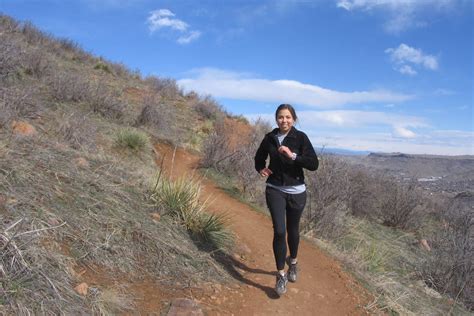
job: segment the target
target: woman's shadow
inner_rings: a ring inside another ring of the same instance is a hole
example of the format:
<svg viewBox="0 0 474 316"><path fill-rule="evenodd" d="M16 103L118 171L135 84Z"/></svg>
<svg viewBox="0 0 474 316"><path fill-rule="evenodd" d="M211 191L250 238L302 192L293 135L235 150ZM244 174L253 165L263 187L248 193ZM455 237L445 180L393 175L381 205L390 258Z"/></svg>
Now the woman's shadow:
<svg viewBox="0 0 474 316"><path fill-rule="evenodd" d="M232 256L222 251L218 250L211 253L211 257L218 263L235 279L243 283L254 287L261 290L271 299L278 299L279 297L276 293L274 289L270 287L262 285L244 277L237 269L255 274L275 275L274 273L267 271L250 267L246 265Z"/></svg>

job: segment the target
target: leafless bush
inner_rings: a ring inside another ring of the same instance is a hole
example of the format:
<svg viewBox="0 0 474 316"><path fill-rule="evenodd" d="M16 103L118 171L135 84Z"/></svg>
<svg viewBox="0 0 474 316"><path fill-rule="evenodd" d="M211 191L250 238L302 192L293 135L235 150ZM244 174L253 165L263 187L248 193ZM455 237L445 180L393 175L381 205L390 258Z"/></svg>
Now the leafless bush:
<svg viewBox="0 0 474 316"><path fill-rule="evenodd" d="M47 79L47 83L50 92L52 96L56 101L65 102L78 102L84 100L87 93L88 95L89 85L85 78L81 75L77 73L71 72L64 72L53 73L51 77Z"/></svg>
<svg viewBox="0 0 474 316"><path fill-rule="evenodd" d="M348 201L352 215L363 218L372 219L377 219L380 207L380 194L384 191L380 179L374 175L370 174L368 170L351 170L349 178L350 186L349 188Z"/></svg>
<svg viewBox="0 0 474 316"><path fill-rule="evenodd" d="M232 119L223 119L215 122L214 130L205 141L203 148L203 157L201 160L201 166L208 168L213 168L219 171L232 176L237 180L241 193L253 200L257 198L255 194L256 185L260 186L259 175L254 169L254 155L265 133L269 131L270 127L266 123L259 121L252 125Z"/></svg>
<svg viewBox="0 0 474 316"><path fill-rule="evenodd" d="M51 41L51 36L47 34L40 30L30 22L26 22L20 23L20 31L24 36L24 37L29 44L40 45L41 45L47 42Z"/></svg>
<svg viewBox="0 0 474 316"><path fill-rule="evenodd" d="M7 125L12 120L23 118L36 118L41 110L41 106L38 105L38 101L35 96L36 90L32 88L0 88L0 127Z"/></svg>
<svg viewBox="0 0 474 316"><path fill-rule="evenodd" d="M21 66L21 58L23 54L20 43L16 40L4 34L0 34L0 82L4 81L16 73L18 73L19 69Z"/></svg>
<svg viewBox="0 0 474 316"><path fill-rule="evenodd" d="M463 302L469 309L474 310L474 197L473 193L463 193L450 200L446 205L446 210L442 215L442 225L435 233L431 240L432 251L421 265L421 275L427 284L442 293L448 293L454 298Z"/></svg>
<svg viewBox="0 0 474 316"><path fill-rule="evenodd" d="M23 66L26 74L39 78L46 74L51 67L51 64L45 52L41 49L37 48L38 49L33 49L26 51L22 59Z"/></svg>
<svg viewBox="0 0 474 316"><path fill-rule="evenodd" d="M88 92L85 97L84 100L93 112L100 114L107 118L118 119L122 117L126 106L125 105L120 98L117 92L113 91L114 90L99 82L89 85Z"/></svg>
<svg viewBox="0 0 474 316"><path fill-rule="evenodd" d="M125 106L118 93L101 82L88 82L81 74L75 73L59 72L61 73L54 74L48 80L48 85L53 98L58 101L63 102L83 102L95 113L101 114L103 116L109 118L117 119L122 117Z"/></svg>
<svg viewBox="0 0 474 316"><path fill-rule="evenodd" d="M76 52L81 49L78 43L70 39L64 38L60 38L62 39L57 39L57 41L62 49L73 52Z"/></svg>
<svg viewBox="0 0 474 316"><path fill-rule="evenodd" d="M380 198L381 199L380 214L384 225L404 229L409 228L414 222L416 214L416 209L420 204L422 200L421 195L417 189L415 181L413 181L408 185L402 185L392 180L386 180Z"/></svg>
<svg viewBox="0 0 474 316"><path fill-rule="evenodd" d="M136 118L135 126L145 125L150 127L153 134L157 134L161 137L167 138L167 133L172 134L176 131L174 129L176 118L176 111L172 105L164 103L159 95L152 92L151 94L145 95L142 100L142 109L139 116ZM179 136L175 134L174 138L179 138Z"/></svg>
<svg viewBox="0 0 474 316"><path fill-rule="evenodd" d="M229 152L227 145L227 141L223 132L225 128L223 120L216 123L214 129L207 138L204 143L203 148L203 155L201 159L200 164L202 167L207 168L213 167L219 170L218 165L220 161L233 154L233 152Z"/></svg>
<svg viewBox="0 0 474 316"><path fill-rule="evenodd" d="M141 112L136 121L136 125L144 125L148 124L156 127L160 127L160 122L162 119L161 114L159 108L159 98L155 94L151 95L146 95L143 99L143 107Z"/></svg>
<svg viewBox="0 0 474 316"><path fill-rule="evenodd" d="M210 96L207 96L202 99L198 99L194 106L195 110L203 117L207 119L211 119L213 120L217 119L218 115L223 113L222 107Z"/></svg>
<svg viewBox="0 0 474 316"><path fill-rule="evenodd" d="M17 21L8 16L1 14L0 15L0 30L3 32L7 33L11 33L15 31L18 28L19 24Z"/></svg>
<svg viewBox="0 0 474 316"><path fill-rule="evenodd" d="M88 122L87 116L83 114L77 113L73 113L62 116L61 121L58 132L60 137L69 144L72 148L77 149L84 149L89 150L95 148L96 127Z"/></svg>
<svg viewBox="0 0 474 316"><path fill-rule="evenodd" d="M132 72L125 64L121 63L115 63L111 62L113 63L109 63L109 65L112 70L114 74L120 77L127 77L132 76Z"/></svg>
<svg viewBox="0 0 474 316"><path fill-rule="evenodd" d="M169 78L161 78L154 76L150 76L144 80L151 86L152 90L156 92L162 96L169 99L175 99L183 96L183 92L181 88L177 85L176 80Z"/></svg>
<svg viewBox="0 0 474 316"><path fill-rule="evenodd" d="M315 230L319 234L326 238L334 238L342 235L344 231L344 218L348 212L348 198L350 190L349 179L349 168L343 161L333 156L319 154L320 165L317 172L307 173L308 192L308 199L306 208L303 219L303 231Z"/></svg>

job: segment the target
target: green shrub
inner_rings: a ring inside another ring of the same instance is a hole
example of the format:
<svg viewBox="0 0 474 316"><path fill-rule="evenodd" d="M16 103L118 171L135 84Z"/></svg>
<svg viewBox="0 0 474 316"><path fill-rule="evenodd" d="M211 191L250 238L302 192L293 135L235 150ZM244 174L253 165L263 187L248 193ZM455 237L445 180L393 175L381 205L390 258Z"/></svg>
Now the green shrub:
<svg viewBox="0 0 474 316"><path fill-rule="evenodd" d="M230 247L233 241L233 235L226 227L227 216L220 214L211 214L206 212L207 203L199 200L201 184L193 179L183 178L173 181L159 178L156 183L152 193L151 198L155 205L159 206L168 214L175 219L196 237L208 244L216 249L224 249Z"/></svg>
<svg viewBox="0 0 474 316"><path fill-rule="evenodd" d="M127 148L136 151L142 150L147 145L148 141L148 137L144 133L130 129L122 129L116 134L115 141L116 146L122 148Z"/></svg>
<svg viewBox="0 0 474 316"><path fill-rule="evenodd" d="M100 62L98 63L94 66L94 69L99 70L101 70L105 72L110 74L111 73L112 73L108 65Z"/></svg>

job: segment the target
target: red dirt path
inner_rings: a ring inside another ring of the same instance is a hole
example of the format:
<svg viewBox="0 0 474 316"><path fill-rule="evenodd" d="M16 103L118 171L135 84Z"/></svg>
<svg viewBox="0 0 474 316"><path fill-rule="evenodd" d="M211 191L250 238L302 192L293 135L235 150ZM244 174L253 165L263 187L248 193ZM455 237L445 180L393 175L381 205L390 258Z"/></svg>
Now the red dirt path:
<svg viewBox="0 0 474 316"><path fill-rule="evenodd" d="M301 239L299 255L300 274L297 283L288 283L288 292L279 299L274 293L273 288L275 281L275 266L272 250L272 225L269 217L254 211L248 206L229 196L209 180L203 179L203 199L210 198L212 202L208 207L211 212L225 212L231 215L231 228L237 237L235 253L234 257L226 261L228 269L236 280L235 286L215 286L212 295L208 289L198 300L207 315L213 315L365 315L369 313L363 308L371 298L354 279L342 270L338 263L309 242ZM196 169L199 157L180 149L175 150L171 147L163 144L155 145L158 162L164 159L164 169L173 178L192 175Z"/></svg>

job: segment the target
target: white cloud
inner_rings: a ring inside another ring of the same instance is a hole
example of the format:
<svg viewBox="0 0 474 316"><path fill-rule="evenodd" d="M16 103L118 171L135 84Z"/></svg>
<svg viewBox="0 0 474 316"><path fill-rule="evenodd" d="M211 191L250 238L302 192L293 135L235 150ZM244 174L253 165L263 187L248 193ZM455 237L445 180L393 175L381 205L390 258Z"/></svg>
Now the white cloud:
<svg viewBox="0 0 474 316"><path fill-rule="evenodd" d="M181 44L187 44L197 39L201 36L201 32L199 31L190 31L189 34L182 36L178 38L177 42Z"/></svg>
<svg viewBox="0 0 474 316"><path fill-rule="evenodd" d="M412 76L416 75L417 73L411 66L407 65L402 65L398 70L400 73Z"/></svg>
<svg viewBox="0 0 474 316"><path fill-rule="evenodd" d="M416 137L416 134L412 131L402 126L395 126L394 129L394 135L399 137L406 138L412 138Z"/></svg>
<svg viewBox="0 0 474 316"><path fill-rule="evenodd" d="M180 44L187 44L197 39L201 36L201 32L196 30L188 31L189 27L189 24L181 20L176 18L174 13L167 9L161 9L157 10L151 11L147 21L150 32L153 33L162 29L170 29L184 34L178 37L177 42Z"/></svg>
<svg viewBox="0 0 474 316"><path fill-rule="evenodd" d="M337 7L350 11L379 12L389 14L384 27L387 32L397 34L412 28L423 27L429 24L425 21L421 20L421 16L424 16L428 13L437 13L444 14L449 11L448 9L455 6L462 1L460 0L339 0L337 3Z"/></svg>
<svg viewBox="0 0 474 316"><path fill-rule="evenodd" d="M296 111L299 118L298 128L307 133L311 140L313 145L317 147L331 147L355 150L389 152L401 152L415 154L467 155L474 155L474 146L472 140L474 136L474 132L454 130L434 130L427 124L423 118L406 115L397 115L381 112L347 111ZM245 116L252 121L260 117L274 125L274 114L256 114ZM416 129L417 133L412 130Z"/></svg>
<svg viewBox="0 0 474 316"><path fill-rule="evenodd" d="M396 65L395 69L399 71L400 73L408 75L415 75L418 73L411 67L413 66L422 67L426 69L433 70L437 70L439 66L438 65L438 61L436 57L428 54L424 54L421 49L414 48L402 43L396 48L389 48L385 50L385 53L389 54L392 62Z"/></svg>
<svg viewBox="0 0 474 316"><path fill-rule="evenodd" d="M319 86L302 83L297 81L284 79L280 80L261 79L251 75L226 71L212 68L195 69L192 73L193 77L178 80L178 83L187 90L193 90L199 93L206 94L211 94L216 97L244 100L250 100L268 102L283 102L306 105L321 108L327 108L349 104L376 102L387 102L391 103L402 102L413 98L412 95L397 93L386 90L359 91L345 92L327 89Z"/></svg>
<svg viewBox="0 0 474 316"><path fill-rule="evenodd" d="M186 31L189 25L185 22L181 20L173 18L176 15L167 9L161 9L150 12L150 15L147 20L149 27L150 31L153 32L162 28L167 27L180 31Z"/></svg>
<svg viewBox="0 0 474 316"><path fill-rule="evenodd" d="M319 127L329 127L338 130L348 129L371 128L375 127L378 129L385 127L390 129L392 137L397 138L414 138L418 136L409 128L421 128L429 126L423 118L411 116L394 114L382 112L366 111L340 110L336 111L299 111L297 114L299 118L299 124L305 129L310 129L316 125ZM256 114L246 116L250 119L253 120L259 117L271 123L275 121L273 114Z"/></svg>
<svg viewBox="0 0 474 316"><path fill-rule="evenodd" d="M416 138L396 138L388 134L350 133L318 132L313 134L307 133L315 147L320 147L325 146L339 148L377 152L401 152L411 154L452 155L474 155L474 147L465 142L461 144L459 140L455 138L447 139L443 139L435 142Z"/></svg>

